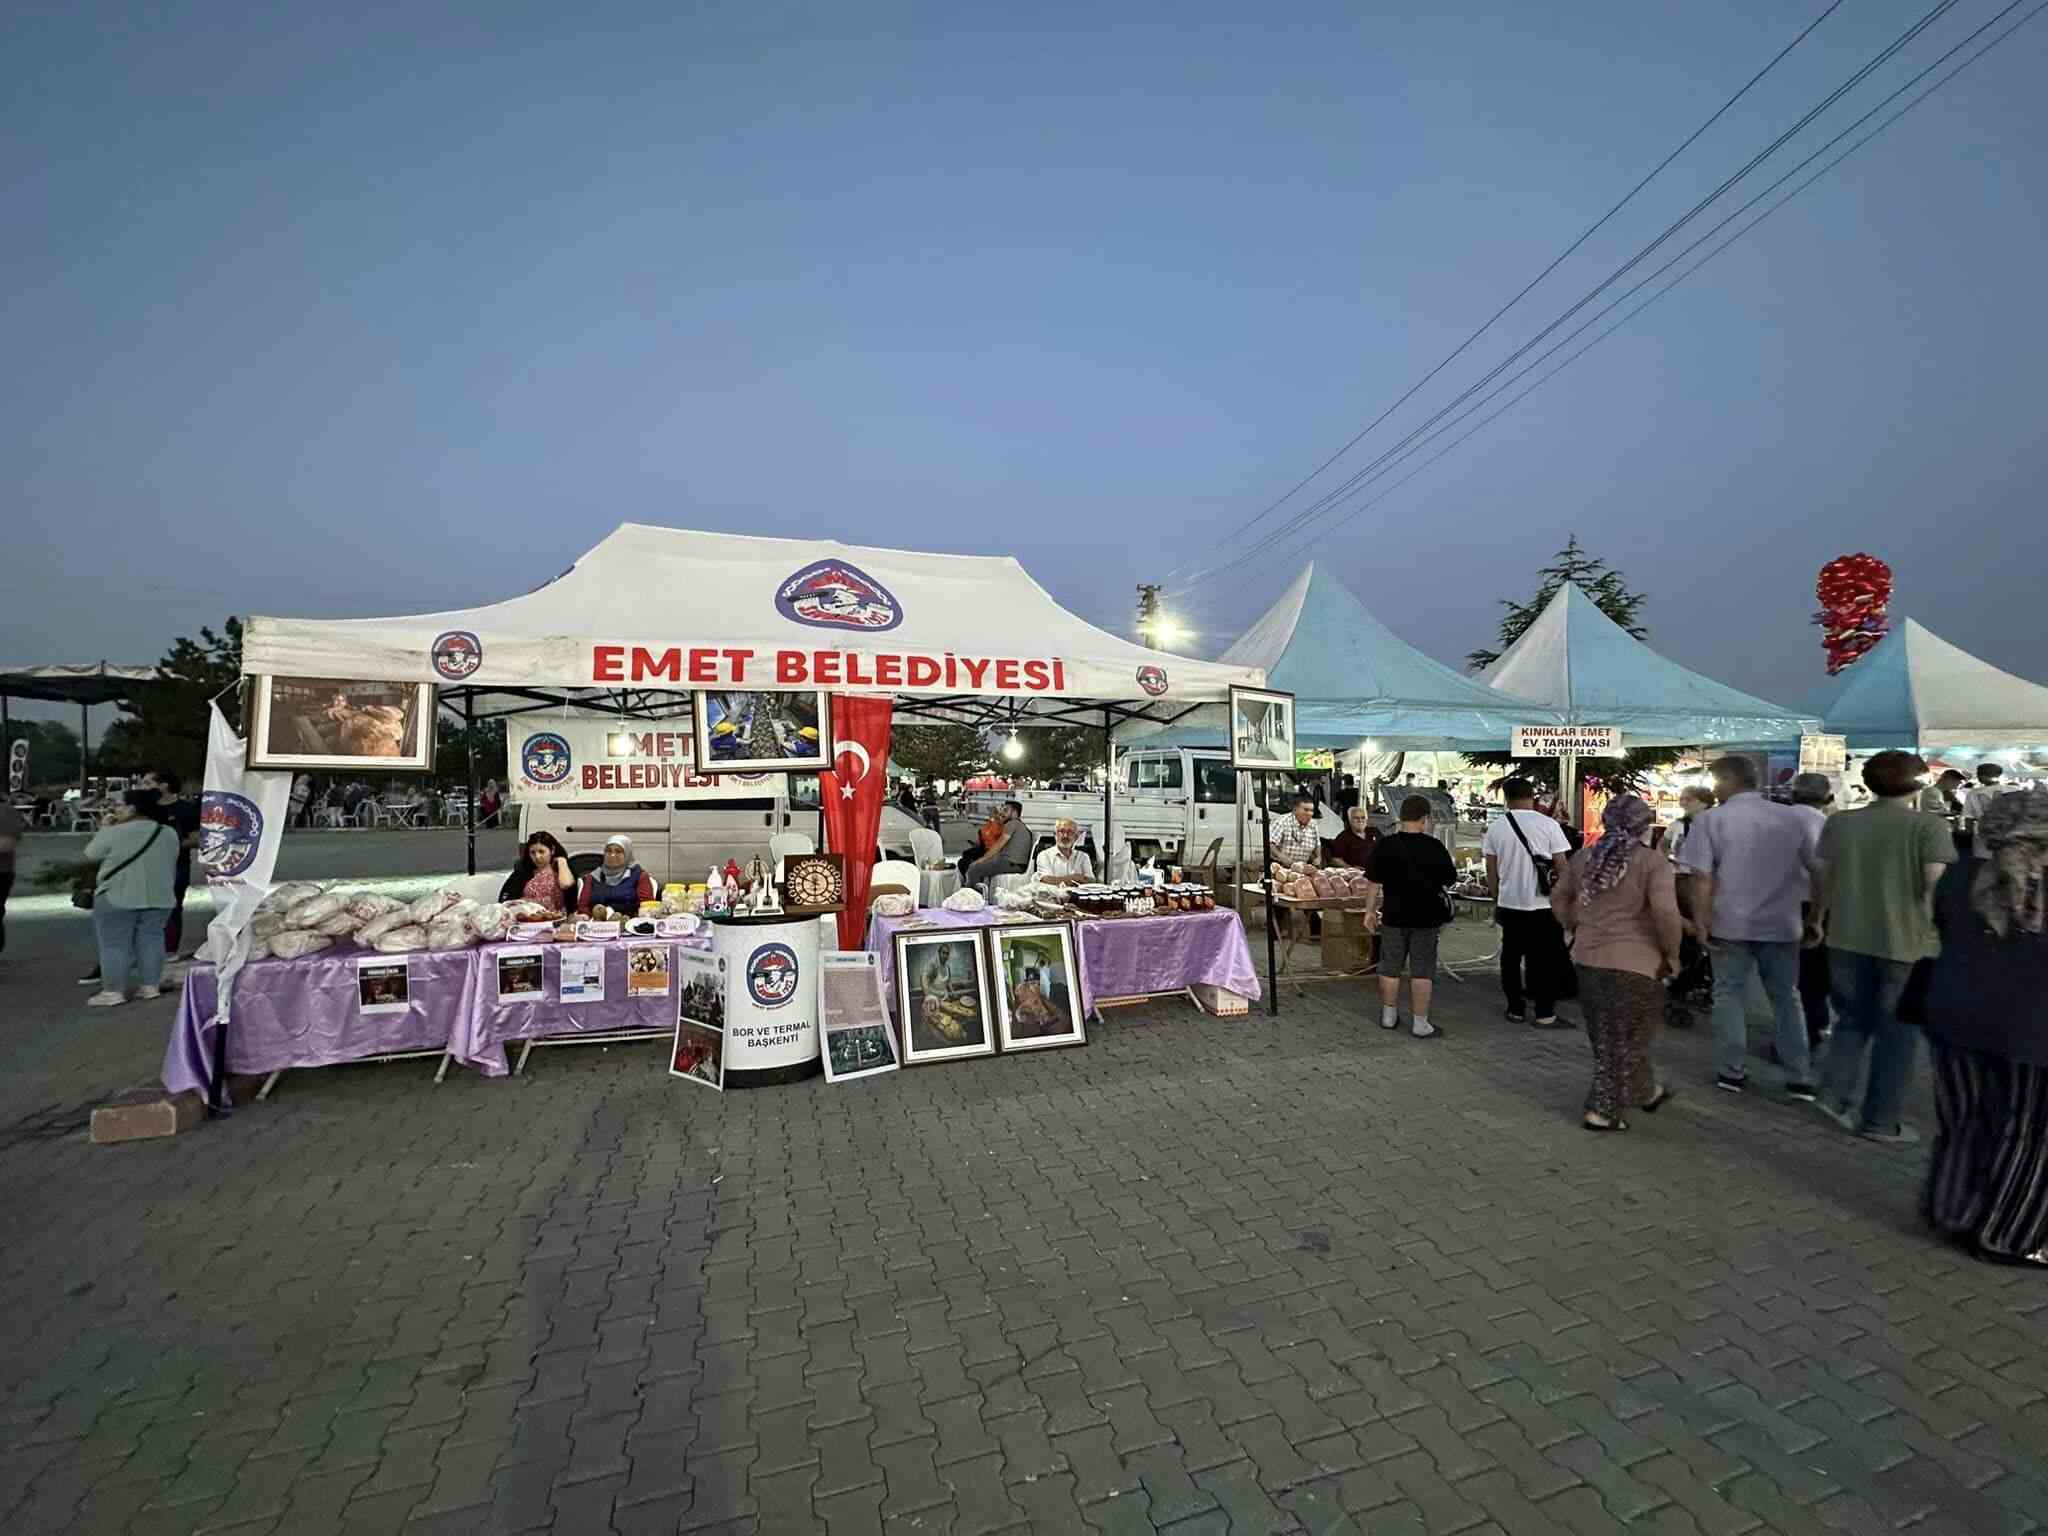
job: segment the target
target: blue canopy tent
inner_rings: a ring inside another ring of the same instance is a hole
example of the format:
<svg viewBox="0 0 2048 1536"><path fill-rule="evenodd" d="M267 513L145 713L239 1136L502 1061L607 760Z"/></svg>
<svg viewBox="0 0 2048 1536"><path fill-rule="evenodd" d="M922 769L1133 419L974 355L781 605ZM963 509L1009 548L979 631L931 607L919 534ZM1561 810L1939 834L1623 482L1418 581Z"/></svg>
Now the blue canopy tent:
<svg viewBox="0 0 2048 1536"><path fill-rule="evenodd" d="M1974 754L2038 748L2048 743L2048 688L2007 673L1946 641L1912 619L1904 619L1877 645L1825 686L1816 705L1829 733L1843 735L1852 751L1905 747L1924 752L1956 751Z"/></svg>
<svg viewBox="0 0 2048 1536"><path fill-rule="evenodd" d="M1220 664L1263 667L1270 687L1296 695L1296 745L1350 749L1370 740L1378 750L1506 750L1514 726L1563 724L1556 710L1502 693L1424 654L1392 633L1338 579L1320 572L1311 561L1273 606L1223 653ZM1226 734L1225 708L1202 705L1179 718L1162 733L1139 721L1117 732L1120 739L1184 745L1219 744Z"/></svg>
<svg viewBox="0 0 2048 1536"><path fill-rule="evenodd" d="M1820 729L1818 716L1802 714L1711 680L1664 657L1622 629L1573 583L1562 587L1521 637L1482 675L1488 686L1547 705L1572 725L1618 727L1624 748L1671 746L1761 747L1789 743Z"/></svg>

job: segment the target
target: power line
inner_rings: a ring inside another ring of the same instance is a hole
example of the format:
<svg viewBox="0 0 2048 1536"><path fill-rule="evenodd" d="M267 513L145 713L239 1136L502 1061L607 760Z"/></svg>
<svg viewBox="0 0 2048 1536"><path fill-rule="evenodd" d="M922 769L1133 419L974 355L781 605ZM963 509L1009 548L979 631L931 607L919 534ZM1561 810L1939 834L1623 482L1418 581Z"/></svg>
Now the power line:
<svg viewBox="0 0 2048 1536"><path fill-rule="evenodd" d="M1360 442L1474 344L1511 309L1539 285L1736 104L1833 13L1844 0L1831 0L1824 10L1609 209L1584 230L1538 274L1414 384L1328 458L1230 535L1226 542L1235 540L1293 497Z"/></svg>
<svg viewBox="0 0 2048 1536"><path fill-rule="evenodd" d="M1640 264L1712 204L1953 7L1959 0L1938 0L1934 6L1708 194L1578 300L1398 442L1255 543L1249 551L1199 571L1181 584L1185 589L1259 555L1307 525L1400 450L1478 392L1631 270Z"/></svg>
<svg viewBox="0 0 2048 1536"><path fill-rule="evenodd" d="M1331 529L1341 527L1389 496L1633 319L1759 225L2048 8L2048 0L2040 0L2034 8L2008 26L1732 234L1528 386L1381 492L1351 508ZM2004 8L1687 247L1467 409L1407 447L1373 475L1375 479L1458 426L1541 367L1543 363L1717 235L1937 69L2027 1L2013 0Z"/></svg>

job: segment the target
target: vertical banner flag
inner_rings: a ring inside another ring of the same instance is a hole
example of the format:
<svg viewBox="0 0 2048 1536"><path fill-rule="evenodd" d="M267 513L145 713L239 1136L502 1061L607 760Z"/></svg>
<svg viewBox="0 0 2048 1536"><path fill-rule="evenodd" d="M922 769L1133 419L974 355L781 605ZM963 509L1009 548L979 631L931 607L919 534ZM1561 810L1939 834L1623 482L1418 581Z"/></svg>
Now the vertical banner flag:
<svg viewBox="0 0 2048 1536"><path fill-rule="evenodd" d="M252 772L247 769L247 749L216 704L210 707L208 753L200 811L200 835L195 861L214 897L216 914L208 928L208 955L218 967L216 1025L223 1032L215 1048L224 1052L233 978L246 960L249 947L248 926L260 901L269 893L288 813L292 774L285 772Z"/></svg>
<svg viewBox="0 0 2048 1536"><path fill-rule="evenodd" d="M832 767L819 775L827 849L845 855L845 909L838 917L839 946L845 950L859 949L864 941L869 886L877 849L881 811L886 795L891 732L892 701L886 697L834 695L830 704L834 757Z"/></svg>

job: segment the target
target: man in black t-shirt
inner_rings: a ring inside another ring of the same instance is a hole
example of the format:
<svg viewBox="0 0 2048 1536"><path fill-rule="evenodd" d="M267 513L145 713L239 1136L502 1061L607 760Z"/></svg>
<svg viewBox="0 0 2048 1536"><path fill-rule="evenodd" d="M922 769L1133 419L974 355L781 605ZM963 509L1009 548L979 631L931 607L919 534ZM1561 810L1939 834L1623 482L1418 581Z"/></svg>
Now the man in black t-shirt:
<svg viewBox="0 0 2048 1536"><path fill-rule="evenodd" d="M1398 991L1404 965L1410 975L1412 1034L1418 1038L1440 1038L1443 1032L1428 1019L1437 959L1439 930L1450 917L1445 892L1457 882L1456 868L1445 845L1427 831L1433 808L1429 797L1412 793L1401 802L1399 831L1379 839L1368 859L1367 877L1384 888L1379 963L1382 1029L1398 1027Z"/></svg>
<svg viewBox="0 0 2048 1536"><path fill-rule="evenodd" d="M143 775L140 787L146 790L154 789L160 795L155 818L176 833L178 840L173 906L166 928L166 953L176 958L190 959L179 954L182 937L183 902L191 880L193 853L198 844L200 825L199 804L183 795L181 777L172 770L154 770Z"/></svg>

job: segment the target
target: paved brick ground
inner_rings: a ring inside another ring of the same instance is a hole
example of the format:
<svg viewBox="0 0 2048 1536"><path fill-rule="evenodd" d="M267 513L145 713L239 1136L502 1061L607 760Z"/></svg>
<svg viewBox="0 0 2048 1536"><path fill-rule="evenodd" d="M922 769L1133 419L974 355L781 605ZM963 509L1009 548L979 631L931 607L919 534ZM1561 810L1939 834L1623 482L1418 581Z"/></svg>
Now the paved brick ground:
<svg viewBox="0 0 2048 1536"><path fill-rule="evenodd" d="M523 1082L431 1081L419 1063L290 1077L277 1100L175 1142L94 1149L66 1110L23 1112L0 1132L0 1531L19 1532L895 1531L1452 1532L2023 1532L2048 1517L2048 1276L1979 1266L1927 1240L1913 1214L1920 1157L1847 1138L1810 1110L1710 1090L1702 1040L1681 1036L1664 1051L1682 1096L1626 1136L1588 1137L1574 1123L1587 1069L1583 1039L1500 1023L1491 986L1449 987L1437 1011L1454 1036L1427 1045L1368 1026L1355 985L1291 988L1279 1023L1208 1021L1181 1004L1118 1012L1085 1050L932 1067L865 1084L715 1095L669 1082L644 1047L551 1051ZM140 1076L154 1044L145 1030L126 1047Z"/></svg>

